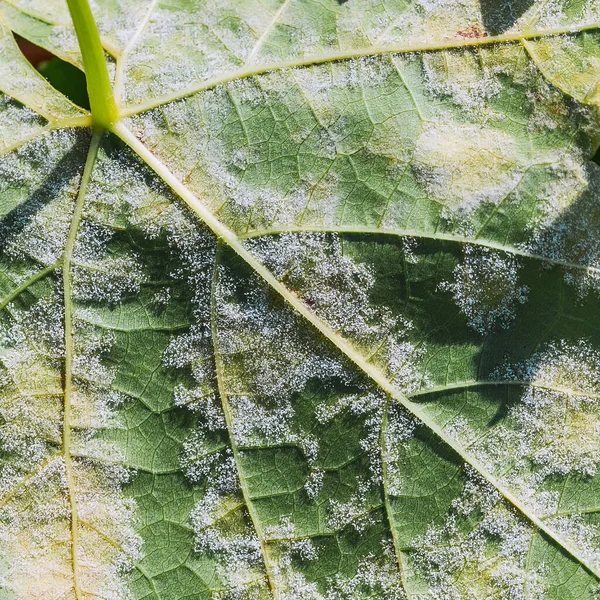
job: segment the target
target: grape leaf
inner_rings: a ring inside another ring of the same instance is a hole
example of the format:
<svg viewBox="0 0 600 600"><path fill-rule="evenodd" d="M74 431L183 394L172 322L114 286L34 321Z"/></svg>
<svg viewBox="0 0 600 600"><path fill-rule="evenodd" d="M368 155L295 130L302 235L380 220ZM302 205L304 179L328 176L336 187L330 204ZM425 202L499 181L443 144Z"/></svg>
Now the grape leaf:
<svg viewBox="0 0 600 600"><path fill-rule="evenodd" d="M222 2L101 0L85 18L86 0L0 0L0 599L267 599L592 599L600 591L600 168L592 160L600 141L598 86L600 2L569 0L441 0ZM87 72L92 112L66 99L25 60L14 41L13 31ZM113 86L108 99L93 94L104 84ZM89 63L92 49L103 63Z"/></svg>

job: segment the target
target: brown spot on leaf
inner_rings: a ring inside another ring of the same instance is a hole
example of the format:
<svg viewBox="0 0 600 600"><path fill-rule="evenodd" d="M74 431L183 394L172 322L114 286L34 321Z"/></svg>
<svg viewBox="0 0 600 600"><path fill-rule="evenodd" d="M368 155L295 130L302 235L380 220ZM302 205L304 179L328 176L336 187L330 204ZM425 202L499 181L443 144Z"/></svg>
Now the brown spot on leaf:
<svg viewBox="0 0 600 600"><path fill-rule="evenodd" d="M457 31L457 36L467 39L476 39L488 37L488 34L484 31L483 31L479 25L474 25L466 29L458 32Z"/></svg>

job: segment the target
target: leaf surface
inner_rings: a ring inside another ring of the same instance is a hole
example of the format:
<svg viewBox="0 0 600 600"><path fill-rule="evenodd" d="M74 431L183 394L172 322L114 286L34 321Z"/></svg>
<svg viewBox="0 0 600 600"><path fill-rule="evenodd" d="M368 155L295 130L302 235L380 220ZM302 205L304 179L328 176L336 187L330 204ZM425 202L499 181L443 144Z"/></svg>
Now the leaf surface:
<svg viewBox="0 0 600 600"><path fill-rule="evenodd" d="M599 168L591 159L598 145L597 41L600 7L596 2L403 2L163 3L103 2L94 7L121 117L109 133L90 129L91 117L54 90L19 53L12 30L81 67L67 4L1 0L0 7L0 403L0 598L262 599L595 598L599 579L600 341L598 335L600 252Z"/></svg>

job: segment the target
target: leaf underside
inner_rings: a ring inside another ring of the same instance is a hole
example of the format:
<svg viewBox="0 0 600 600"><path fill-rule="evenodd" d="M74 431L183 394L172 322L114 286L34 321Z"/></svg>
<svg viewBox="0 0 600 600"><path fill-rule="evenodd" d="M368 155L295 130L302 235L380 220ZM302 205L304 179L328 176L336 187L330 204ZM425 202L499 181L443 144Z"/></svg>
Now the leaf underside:
<svg viewBox="0 0 600 600"><path fill-rule="evenodd" d="M599 144L600 2L593 0L441 0L220 2L104 0L93 6L121 116L112 133L91 130L90 114L61 95L20 55L13 31L78 67L83 65L67 6L61 1L0 0L0 599L423 599L581 599L597 597L600 581L600 168L591 160Z"/></svg>

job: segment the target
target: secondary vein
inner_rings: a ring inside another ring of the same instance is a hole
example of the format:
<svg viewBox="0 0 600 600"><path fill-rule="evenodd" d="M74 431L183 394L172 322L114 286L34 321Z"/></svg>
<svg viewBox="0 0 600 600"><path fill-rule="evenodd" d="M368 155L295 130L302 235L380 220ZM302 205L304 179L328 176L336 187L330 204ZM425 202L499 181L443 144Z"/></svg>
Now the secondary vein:
<svg viewBox="0 0 600 600"><path fill-rule="evenodd" d="M217 321L218 317L217 310L218 269L222 252L222 245L218 243L215 258L211 289L211 334L218 392L220 397L228 433L230 445L238 474L242 496L255 532L260 542L266 577L273 598L277 598L273 577L271 571L267 546L260 522L252 501L247 484L242 472L238 446L234 437L231 410L223 378L223 368L221 356L218 345L219 335Z"/></svg>
<svg viewBox="0 0 600 600"><path fill-rule="evenodd" d="M253 239L265 236L293 233L349 233L383 235L418 238L440 241L446 241L484 247L529 259L537 260L549 264L560 266L565 268L600 274L600 267L591 266L571 261L563 260L539 254L530 250L479 238L465 236L452 233L430 232L396 228L344 225L327 227L315 225L301 226L283 226L251 231L247 233L238 235L239 240Z"/></svg>
<svg viewBox="0 0 600 600"><path fill-rule="evenodd" d="M71 534L71 555L73 575L73 584L75 596L78 600L82 599L83 595L79 580L79 559L78 536L79 532L78 513L71 447L71 431L73 388L73 367L74 349L73 330L72 277L72 259L79 226L81 222L86 193L103 132L95 131L91 140L77 198L75 205L71 224L63 256L63 269L64 337L65 350L63 383L64 387L64 397L62 451L65 468L70 508Z"/></svg>
<svg viewBox="0 0 600 600"><path fill-rule="evenodd" d="M127 117L147 111L189 96L233 81L276 71L304 67L326 63L391 54L412 54L421 52L447 50L491 45L502 43L521 43L525 41L568 34L575 34L600 28L600 21L583 25L552 28L469 39L452 39L436 42L411 45L407 44L394 44L378 47L371 46L360 50L340 50L283 61L271 62L249 65L222 75L213 77L177 91L161 95L151 100L121 109L121 117Z"/></svg>

